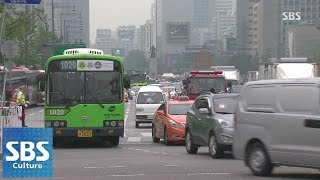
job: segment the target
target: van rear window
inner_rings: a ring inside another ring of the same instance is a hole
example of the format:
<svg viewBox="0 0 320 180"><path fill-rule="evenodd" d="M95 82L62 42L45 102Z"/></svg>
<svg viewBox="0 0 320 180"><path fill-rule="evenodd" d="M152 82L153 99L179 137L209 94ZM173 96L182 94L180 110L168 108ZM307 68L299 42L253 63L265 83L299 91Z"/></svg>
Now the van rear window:
<svg viewBox="0 0 320 180"><path fill-rule="evenodd" d="M137 100L137 104L160 104L164 102L164 98L162 93L160 92L140 92L138 95Z"/></svg>

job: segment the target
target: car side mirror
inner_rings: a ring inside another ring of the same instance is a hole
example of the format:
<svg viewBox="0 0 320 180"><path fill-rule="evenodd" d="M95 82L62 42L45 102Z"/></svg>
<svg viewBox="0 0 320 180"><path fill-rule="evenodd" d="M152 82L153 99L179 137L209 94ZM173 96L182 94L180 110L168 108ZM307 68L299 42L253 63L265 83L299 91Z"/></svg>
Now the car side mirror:
<svg viewBox="0 0 320 180"><path fill-rule="evenodd" d="M211 114L211 113L208 108L200 108L199 110L200 114L208 115Z"/></svg>
<svg viewBox="0 0 320 180"><path fill-rule="evenodd" d="M159 110L158 113L160 115L164 115L165 114L163 110Z"/></svg>

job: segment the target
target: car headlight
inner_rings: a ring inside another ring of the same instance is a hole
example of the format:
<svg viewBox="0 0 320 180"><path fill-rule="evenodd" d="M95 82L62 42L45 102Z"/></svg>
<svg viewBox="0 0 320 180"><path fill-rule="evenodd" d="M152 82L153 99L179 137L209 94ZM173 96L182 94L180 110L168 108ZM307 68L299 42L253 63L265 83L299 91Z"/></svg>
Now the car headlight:
<svg viewBox="0 0 320 180"><path fill-rule="evenodd" d="M183 128L183 127L173 120L170 119L169 122L172 127L179 128Z"/></svg>
<svg viewBox="0 0 320 180"><path fill-rule="evenodd" d="M221 126L221 127L226 128L231 128L231 124L230 123L226 121L221 119L217 119L219 123Z"/></svg>

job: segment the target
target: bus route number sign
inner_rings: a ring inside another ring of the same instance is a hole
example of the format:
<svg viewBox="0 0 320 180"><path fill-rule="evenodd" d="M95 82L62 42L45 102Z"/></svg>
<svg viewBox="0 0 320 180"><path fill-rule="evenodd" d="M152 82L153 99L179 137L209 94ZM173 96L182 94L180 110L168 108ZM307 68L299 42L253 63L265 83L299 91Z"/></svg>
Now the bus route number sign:
<svg viewBox="0 0 320 180"><path fill-rule="evenodd" d="M64 116L66 114L65 109L49 109L47 112L48 115L51 116Z"/></svg>
<svg viewBox="0 0 320 180"><path fill-rule="evenodd" d="M75 61L61 61L60 64L61 62L60 66L61 64L61 70L77 70L77 62Z"/></svg>

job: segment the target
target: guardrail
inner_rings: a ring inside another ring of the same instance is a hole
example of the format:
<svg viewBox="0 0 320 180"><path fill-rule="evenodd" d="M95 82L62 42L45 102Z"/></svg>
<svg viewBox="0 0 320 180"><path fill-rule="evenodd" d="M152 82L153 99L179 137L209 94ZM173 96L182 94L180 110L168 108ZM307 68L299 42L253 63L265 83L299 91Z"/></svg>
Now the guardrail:
<svg viewBox="0 0 320 180"><path fill-rule="evenodd" d="M22 123L20 119L20 118L22 115L22 107L18 106L8 106L10 107L5 107L1 108L0 106L0 152L2 155L2 144L3 132L3 128L13 128L22 127Z"/></svg>

